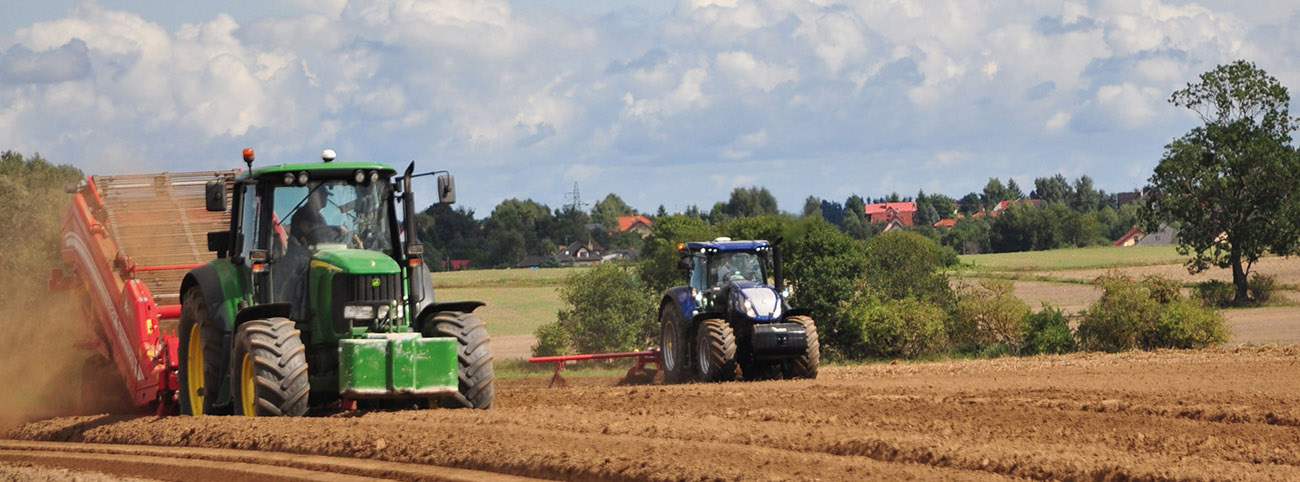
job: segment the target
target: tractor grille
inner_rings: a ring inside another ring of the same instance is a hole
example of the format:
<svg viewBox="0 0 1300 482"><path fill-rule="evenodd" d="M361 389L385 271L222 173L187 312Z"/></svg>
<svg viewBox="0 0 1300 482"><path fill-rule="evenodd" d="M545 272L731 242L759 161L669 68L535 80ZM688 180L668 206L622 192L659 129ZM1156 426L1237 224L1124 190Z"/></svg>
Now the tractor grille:
<svg viewBox="0 0 1300 482"><path fill-rule="evenodd" d="M348 304L359 302L375 302L375 304L392 300L400 300L403 290L400 273L388 274L366 275L340 273L333 276L333 291L332 295L333 305L331 312L334 318L334 328L337 333L345 333L350 330L350 322L342 317L343 307Z"/></svg>

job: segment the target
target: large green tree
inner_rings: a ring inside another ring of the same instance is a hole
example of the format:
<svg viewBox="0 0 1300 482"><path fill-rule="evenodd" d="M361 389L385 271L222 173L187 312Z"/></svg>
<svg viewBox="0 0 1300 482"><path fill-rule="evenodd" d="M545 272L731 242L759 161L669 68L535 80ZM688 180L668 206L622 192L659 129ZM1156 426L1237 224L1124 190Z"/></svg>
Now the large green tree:
<svg viewBox="0 0 1300 482"><path fill-rule="evenodd" d="M1165 146L1165 152L1149 182L1143 220L1149 229L1161 222L1180 222L1178 238L1180 253L1193 255L1187 264L1190 273L1200 272L1212 266L1232 269L1238 304L1248 300L1248 278L1252 265L1266 252L1289 255L1296 252L1300 241L1300 159L1291 143L1291 133L1296 130L1296 120L1288 114L1289 95L1287 89L1265 71L1246 61L1237 61L1200 74L1199 81L1173 93L1169 102L1195 111L1204 123Z"/></svg>

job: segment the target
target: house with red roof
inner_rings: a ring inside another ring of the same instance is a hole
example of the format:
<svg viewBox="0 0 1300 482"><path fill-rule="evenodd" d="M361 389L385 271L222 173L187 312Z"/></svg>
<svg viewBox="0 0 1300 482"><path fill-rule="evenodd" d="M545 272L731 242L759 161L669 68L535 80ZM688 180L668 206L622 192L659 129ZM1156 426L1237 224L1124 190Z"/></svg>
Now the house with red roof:
<svg viewBox="0 0 1300 482"><path fill-rule="evenodd" d="M875 203L865 205L864 213L869 223L890 223L895 220L903 226L913 226L914 222L913 218L917 210L917 206L915 202L896 202L892 203Z"/></svg>
<svg viewBox="0 0 1300 482"><path fill-rule="evenodd" d="M621 216L617 218L619 232L626 232L630 231L635 232L643 238L647 237L653 233L652 221L648 218L642 215L635 215L633 216Z"/></svg>
<svg viewBox="0 0 1300 482"><path fill-rule="evenodd" d="M934 227L938 227L949 228L955 227L957 220L955 219L949 218L947 219L942 219L933 224Z"/></svg>

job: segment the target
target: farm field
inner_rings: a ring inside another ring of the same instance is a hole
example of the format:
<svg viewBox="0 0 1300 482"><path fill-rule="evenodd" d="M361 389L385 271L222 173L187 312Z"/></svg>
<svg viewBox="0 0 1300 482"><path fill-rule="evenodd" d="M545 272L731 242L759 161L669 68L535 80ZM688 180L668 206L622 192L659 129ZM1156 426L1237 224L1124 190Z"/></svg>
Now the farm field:
<svg viewBox="0 0 1300 482"><path fill-rule="evenodd" d="M573 377L565 388L545 388L546 375L497 381L497 406L491 411L441 410L348 413L298 419L223 417L86 416L49 419L11 429L8 438L189 448L196 459L223 449L255 450L260 454L290 453L303 460L319 456L453 467L491 473L564 480L999 480L1022 479L1091 480L1294 480L1300 477L1300 379L1288 376L1300 362L1300 349L1294 346L1065 356L825 367L818 379L743 383L618 386L616 377ZM17 456L10 450L0 452L0 464Z"/></svg>
<svg viewBox="0 0 1300 482"><path fill-rule="evenodd" d="M1012 279L1019 297L1036 310L1045 302L1069 314L1077 314L1101 295L1091 284L1092 279L1111 271L1123 272L1138 278L1152 273L1191 283L1214 279L1231 281L1230 270L1216 269L1190 276L1182 264L1185 258L1177 254L1173 246L1123 248L1097 247L1033 252L965 255L960 257L963 267L953 273L954 283L971 282L982 277ZM548 269L481 270L434 273L433 278L439 300L476 299L489 303L478 312L488 321L497 359L520 359L528 357L535 340L532 334L536 327L555 320L556 312L563 307L557 292L565 277L581 268L552 268ZM1262 260L1254 267L1257 272L1275 276L1283 289L1277 295L1282 306L1226 310L1225 316L1232 331L1231 345L1300 342L1300 306L1289 306L1300 301L1300 258L1269 257Z"/></svg>

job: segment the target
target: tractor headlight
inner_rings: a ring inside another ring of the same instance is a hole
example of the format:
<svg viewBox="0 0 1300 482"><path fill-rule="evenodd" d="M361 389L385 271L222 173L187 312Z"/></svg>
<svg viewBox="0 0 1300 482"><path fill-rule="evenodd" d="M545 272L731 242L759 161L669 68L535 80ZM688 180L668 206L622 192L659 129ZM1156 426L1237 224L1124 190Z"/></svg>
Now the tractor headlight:
<svg viewBox="0 0 1300 482"><path fill-rule="evenodd" d="M354 173L354 179L353 177L354 182L358 184L362 183L365 179L365 173L361 170L355 170Z"/></svg>
<svg viewBox="0 0 1300 482"><path fill-rule="evenodd" d="M382 305L377 308L377 319L388 319L391 308L391 305Z"/></svg>
<svg viewBox="0 0 1300 482"><path fill-rule="evenodd" d="M305 171L300 171L297 176L297 183L300 185L306 185L309 179L308 173Z"/></svg>
<svg viewBox="0 0 1300 482"><path fill-rule="evenodd" d="M372 184L376 183L379 179L379 173L376 171L370 171L369 174L369 182Z"/></svg>
<svg viewBox="0 0 1300 482"><path fill-rule="evenodd" d="M746 299L741 303L747 316L751 318L757 318L757 313L751 301Z"/></svg>
<svg viewBox="0 0 1300 482"><path fill-rule="evenodd" d="M346 319L372 319L375 315L375 309L373 306L363 305L345 305L343 311L343 317Z"/></svg>
<svg viewBox="0 0 1300 482"><path fill-rule="evenodd" d="M293 173L285 173L284 178L284 184L287 185L291 185L294 183L295 177Z"/></svg>

